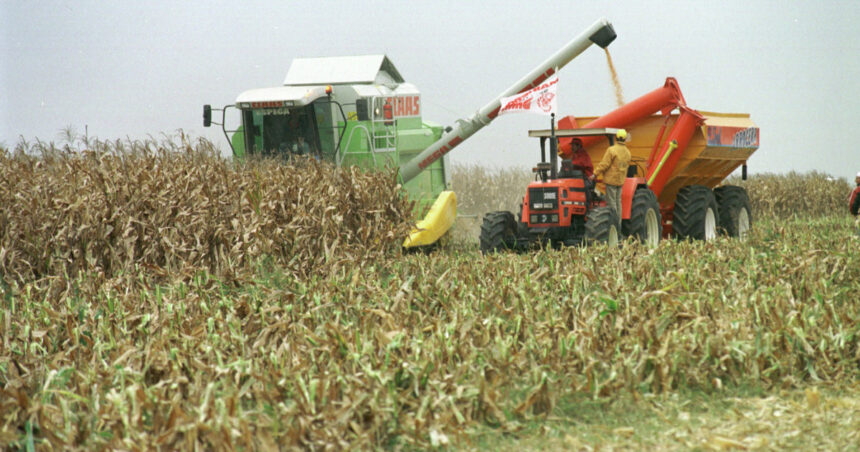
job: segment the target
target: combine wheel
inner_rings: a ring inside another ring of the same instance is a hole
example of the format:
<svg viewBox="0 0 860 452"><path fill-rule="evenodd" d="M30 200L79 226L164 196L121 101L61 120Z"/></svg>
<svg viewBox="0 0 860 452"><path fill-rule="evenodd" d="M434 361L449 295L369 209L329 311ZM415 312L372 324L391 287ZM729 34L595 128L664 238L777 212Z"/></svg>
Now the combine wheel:
<svg viewBox="0 0 860 452"><path fill-rule="evenodd" d="M714 193L719 209L720 214L719 219L719 226L720 232L732 237L738 237L742 240L745 239L752 224L751 208L749 198L744 188L736 186L721 186L714 189Z"/></svg>
<svg viewBox="0 0 860 452"><path fill-rule="evenodd" d="M587 245L602 244L606 244L610 246L617 246L619 241L618 218L613 209L609 207L598 207L591 210L588 214L585 225L585 237Z"/></svg>
<svg viewBox="0 0 860 452"><path fill-rule="evenodd" d="M679 239L713 240L716 236L717 222L719 211L714 193L708 187L697 185L683 187L678 193L674 207L673 220L673 226L674 232Z"/></svg>
<svg viewBox="0 0 860 452"><path fill-rule="evenodd" d="M505 211L489 212L484 216L480 236L480 248L483 253L490 253L514 248L516 246L518 225L512 213Z"/></svg>
<svg viewBox="0 0 860 452"><path fill-rule="evenodd" d="M656 247L661 239L662 231L661 217L659 204L655 195L649 188L641 188L635 191L632 203L631 214L631 219L623 222L622 229L625 236L632 237L651 248Z"/></svg>

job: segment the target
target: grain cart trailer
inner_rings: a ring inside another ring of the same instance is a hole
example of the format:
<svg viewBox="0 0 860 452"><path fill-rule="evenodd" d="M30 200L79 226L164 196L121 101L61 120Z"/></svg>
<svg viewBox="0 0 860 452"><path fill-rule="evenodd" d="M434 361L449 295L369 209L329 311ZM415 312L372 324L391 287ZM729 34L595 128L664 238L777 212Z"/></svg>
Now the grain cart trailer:
<svg viewBox="0 0 860 452"><path fill-rule="evenodd" d="M235 103L216 110L221 112L221 127L237 158L253 155L288 158L303 153L333 163L338 167L352 165L379 169L396 165L405 193L418 204L416 216L422 217L403 245L407 247L429 245L435 242L451 228L456 216L456 197L450 186L446 154L497 117L501 98L531 89L558 71L592 44L606 48L617 36L610 23L602 18L472 115L443 130L441 125L423 119L423 99L418 89L406 81L390 60L384 55L353 56L329 58L299 58L294 60L282 86L250 90L240 94ZM225 125L226 111L235 108L240 114L241 125L235 130L227 130ZM204 127L212 123L212 108L208 104L204 108Z"/></svg>

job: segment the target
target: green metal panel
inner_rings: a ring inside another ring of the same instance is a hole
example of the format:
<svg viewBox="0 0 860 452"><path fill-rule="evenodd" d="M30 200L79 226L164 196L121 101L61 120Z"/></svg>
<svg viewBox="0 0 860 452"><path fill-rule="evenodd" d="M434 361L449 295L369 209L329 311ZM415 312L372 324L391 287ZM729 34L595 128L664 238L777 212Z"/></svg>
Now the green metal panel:
<svg viewBox="0 0 860 452"><path fill-rule="evenodd" d="M339 134L339 130L333 130L331 126L332 122L331 111L331 106L326 104L314 103L314 115L318 130L320 146L323 160L334 161L335 139Z"/></svg>
<svg viewBox="0 0 860 452"><path fill-rule="evenodd" d="M421 151L434 142L433 138L435 135L431 129L422 128L420 129L416 129L398 130L398 148L401 152L408 151Z"/></svg>
<svg viewBox="0 0 860 452"><path fill-rule="evenodd" d="M441 192L447 189L444 168L444 159L439 159L415 177L404 184L404 189L411 200L416 201L416 218L424 217L423 216ZM416 118L408 122L404 121L404 126L417 124L418 127L405 128L398 133L398 147L400 151L400 166L418 156L418 154L439 139L442 134L442 127L435 124L421 122Z"/></svg>
<svg viewBox="0 0 860 452"><path fill-rule="evenodd" d="M231 138L232 148L234 157L242 159L245 155L244 130L243 126L239 126L238 128Z"/></svg>

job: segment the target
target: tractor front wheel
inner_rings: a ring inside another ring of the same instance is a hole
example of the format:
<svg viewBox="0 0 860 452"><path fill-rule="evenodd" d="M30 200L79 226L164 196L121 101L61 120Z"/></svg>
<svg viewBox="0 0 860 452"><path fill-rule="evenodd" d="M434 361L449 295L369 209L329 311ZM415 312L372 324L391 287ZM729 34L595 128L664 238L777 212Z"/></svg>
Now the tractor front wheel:
<svg viewBox="0 0 860 452"><path fill-rule="evenodd" d="M715 188L714 192L719 209L720 214L719 219L719 227L721 232L731 237L737 237L742 240L746 238L752 224L751 206L746 190L741 187L728 185Z"/></svg>
<svg viewBox="0 0 860 452"><path fill-rule="evenodd" d="M719 216L719 209L713 191L707 187L699 185L693 185L681 188L677 195L673 215L673 231L678 239L712 240L716 237L717 223Z"/></svg>
<svg viewBox="0 0 860 452"><path fill-rule="evenodd" d="M617 246L619 241L618 218L614 210L610 207L598 207L591 210L587 216L585 226L585 240L588 245L601 244L606 244L610 246Z"/></svg>
<svg viewBox="0 0 860 452"><path fill-rule="evenodd" d="M623 222L622 227L624 235L628 237L633 237L640 242L653 249L658 245L662 235L662 225L661 220L660 207L655 194L649 188L639 188L635 193L633 198L630 219Z"/></svg>
<svg viewBox="0 0 860 452"><path fill-rule="evenodd" d="M518 226L513 214L506 211L489 212L484 216L480 236L480 248L483 254L516 248Z"/></svg>

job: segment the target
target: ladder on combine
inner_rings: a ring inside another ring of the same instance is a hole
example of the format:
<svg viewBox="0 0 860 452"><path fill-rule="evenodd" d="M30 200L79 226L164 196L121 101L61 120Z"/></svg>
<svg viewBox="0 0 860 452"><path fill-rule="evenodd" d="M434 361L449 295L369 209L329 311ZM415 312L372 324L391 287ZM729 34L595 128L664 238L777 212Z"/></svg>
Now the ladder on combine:
<svg viewBox="0 0 860 452"><path fill-rule="evenodd" d="M372 110L370 114L370 126L360 125L354 127L347 138L342 150L337 151L336 163L339 168L350 154L363 154L359 147L353 150L353 139L365 140L374 165L377 165L377 154L381 153L393 163L400 161L397 149L398 140L396 126L396 120L392 117L386 120L384 112L385 97L378 96L371 99Z"/></svg>
<svg viewBox="0 0 860 452"><path fill-rule="evenodd" d="M374 107L371 117L372 151L381 153L390 152L395 152L397 148L396 120L392 116L388 118L384 116L386 97L376 97L371 101Z"/></svg>

